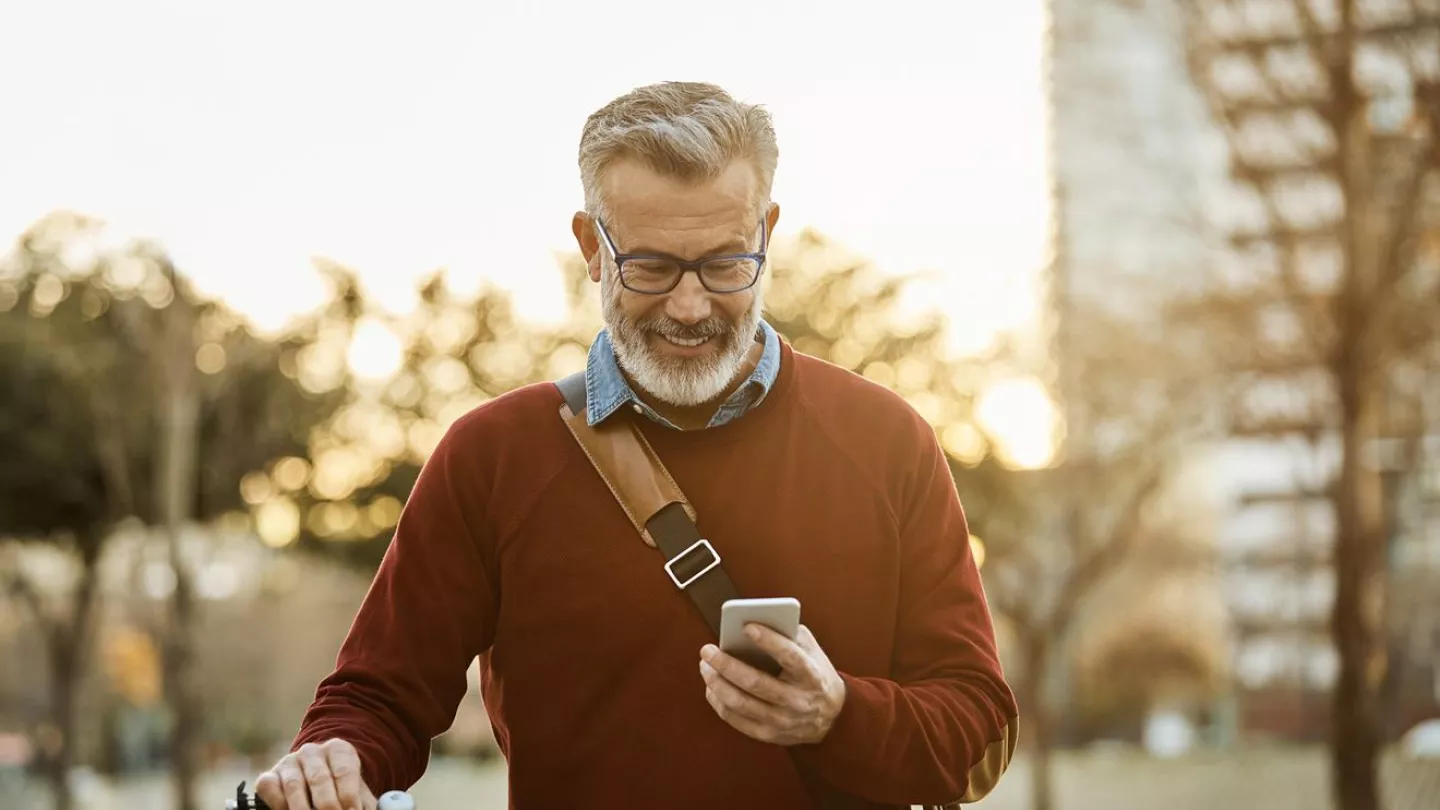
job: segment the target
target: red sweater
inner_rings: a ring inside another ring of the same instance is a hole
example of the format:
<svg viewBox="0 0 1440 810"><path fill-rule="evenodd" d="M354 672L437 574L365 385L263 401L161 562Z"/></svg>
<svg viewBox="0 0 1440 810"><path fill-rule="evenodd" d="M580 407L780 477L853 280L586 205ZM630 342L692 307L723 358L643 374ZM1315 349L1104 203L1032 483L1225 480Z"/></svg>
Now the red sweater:
<svg viewBox="0 0 1440 810"><path fill-rule="evenodd" d="M336 670L322 682L293 745L340 736L356 745L373 791L410 787L426 769L431 739L448 729L465 690L468 663L480 655L483 697L508 766L512 807L794 808L806 806L806 796L787 751L734 731L710 709L698 667L700 648L714 639L700 614L663 572L661 553L645 545L559 418L560 395L549 383L521 388L477 408L450 427L417 480L390 547L339 655ZM1013 750L1016 704L1003 676L962 507L932 429L902 399L877 384L783 346L781 372L765 403L737 421L701 431L675 432L624 409L612 418L636 419L696 508L701 533L715 545L742 596L797 596L806 623L846 683L847 697L838 720L822 743L801 747L803 758L832 783L881 807L946 802L987 792Z"/></svg>

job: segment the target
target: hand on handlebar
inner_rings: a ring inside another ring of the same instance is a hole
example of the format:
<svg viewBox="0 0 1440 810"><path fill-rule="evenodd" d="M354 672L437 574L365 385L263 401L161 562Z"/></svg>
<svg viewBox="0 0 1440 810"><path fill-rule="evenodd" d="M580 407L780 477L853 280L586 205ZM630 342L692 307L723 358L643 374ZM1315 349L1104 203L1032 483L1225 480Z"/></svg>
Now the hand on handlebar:
<svg viewBox="0 0 1440 810"><path fill-rule="evenodd" d="M377 800L361 777L361 767L357 752L351 743L338 739L331 739L322 744L308 743L282 758L277 764L257 778L255 785L256 794L272 810L377 810Z"/></svg>
<svg viewBox="0 0 1440 810"><path fill-rule="evenodd" d="M237 788L235 798L226 800L225 810L271 810L270 806L262 799L257 796L251 796L245 792L245 782L242 781ZM381 795L377 801L377 810L417 810L413 799L406 791L392 790Z"/></svg>

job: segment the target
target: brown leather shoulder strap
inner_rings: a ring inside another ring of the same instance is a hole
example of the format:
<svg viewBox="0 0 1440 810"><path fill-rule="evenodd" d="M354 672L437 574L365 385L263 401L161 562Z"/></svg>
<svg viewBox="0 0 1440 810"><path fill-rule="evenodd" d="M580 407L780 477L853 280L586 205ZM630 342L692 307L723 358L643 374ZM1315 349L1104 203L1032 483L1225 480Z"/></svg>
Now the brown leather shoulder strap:
<svg viewBox="0 0 1440 810"><path fill-rule="evenodd" d="M668 505L679 505L689 519L695 519L695 512L646 439L632 425L624 424L589 426L585 410L573 413L568 402L561 407L561 417L646 543L653 548L658 544L646 524Z"/></svg>
<svg viewBox="0 0 1440 810"><path fill-rule="evenodd" d="M567 401L559 408L562 419L647 545L660 550L665 560L663 569L672 582L687 594L718 639L723 602L740 596L722 565L718 550L697 531L696 512L640 430L622 418L597 426L589 425L585 410L583 371L556 383Z"/></svg>

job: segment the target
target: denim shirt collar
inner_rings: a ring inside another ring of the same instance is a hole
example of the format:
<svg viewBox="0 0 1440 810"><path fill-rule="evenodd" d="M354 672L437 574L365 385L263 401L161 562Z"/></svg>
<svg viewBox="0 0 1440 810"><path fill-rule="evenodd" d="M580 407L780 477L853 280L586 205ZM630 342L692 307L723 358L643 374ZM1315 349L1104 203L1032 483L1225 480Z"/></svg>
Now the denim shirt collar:
<svg viewBox="0 0 1440 810"><path fill-rule="evenodd" d="M586 367L587 411L589 424L593 426L607 419L624 406L631 405L653 421L673 429L679 428L643 402L634 392L621 370L608 331L601 329L590 349ZM781 352L779 334L762 319L759 326L763 341L762 354L752 374L720 407L706 427L715 427L733 421L760 404L771 389L778 376Z"/></svg>

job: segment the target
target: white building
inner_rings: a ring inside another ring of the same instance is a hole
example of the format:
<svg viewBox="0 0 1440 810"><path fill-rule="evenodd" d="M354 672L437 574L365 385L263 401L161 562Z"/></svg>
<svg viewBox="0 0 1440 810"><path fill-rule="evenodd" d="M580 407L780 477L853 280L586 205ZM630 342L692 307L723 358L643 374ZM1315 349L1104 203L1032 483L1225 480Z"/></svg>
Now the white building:
<svg viewBox="0 0 1440 810"><path fill-rule="evenodd" d="M1078 305L1097 306L1150 328L1167 328L1155 303L1167 295L1192 292L1247 272L1233 261L1225 226L1235 210L1226 145L1188 74L1178 0L1050 0L1049 88L1055 209L1052 291L1062 390L1085 382L1065 376L1066 318ZM1313 693L1330 687L1338 668L1327 630L1335 586L1328 559L1336 526L1323 489L1338 468L1339 448L1335 437L1257 431L1250 435L1234 434L1194 454L1210 485L1205 493L1219 511L1216 541L1224 564L1223 588L1233 624L1232 670L1241 693ZM1391 564L1403 567L1439 559L1440 527L1440 444L1431 442L1431 471L1404 490L1412 496L1396 508L1399 532ZM1302 418L1314 406L1313 379L1270 380L1246 393L1251 414ZM1083 441L1088 433L1083 418L1070 411L1069 434ZM1282 318L1270 325L1278 341L1294 330Z"/></svg>

